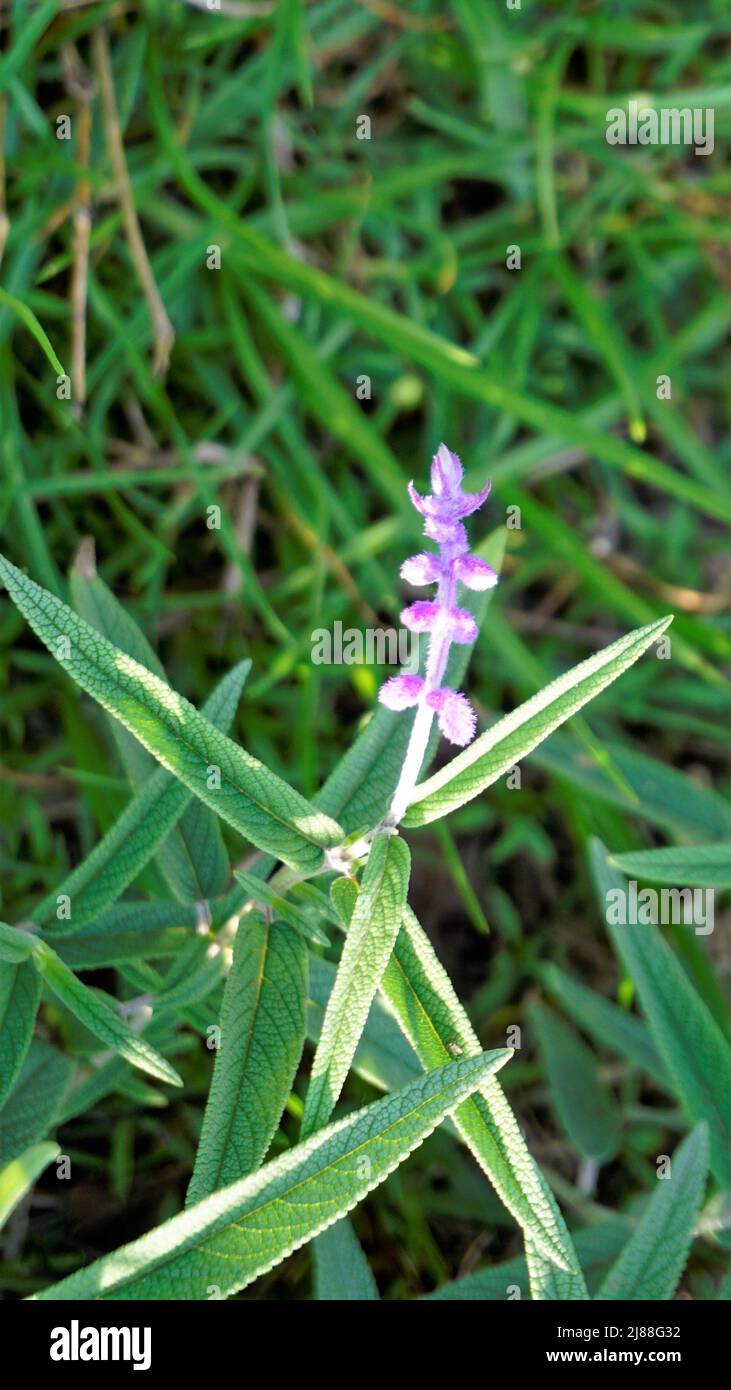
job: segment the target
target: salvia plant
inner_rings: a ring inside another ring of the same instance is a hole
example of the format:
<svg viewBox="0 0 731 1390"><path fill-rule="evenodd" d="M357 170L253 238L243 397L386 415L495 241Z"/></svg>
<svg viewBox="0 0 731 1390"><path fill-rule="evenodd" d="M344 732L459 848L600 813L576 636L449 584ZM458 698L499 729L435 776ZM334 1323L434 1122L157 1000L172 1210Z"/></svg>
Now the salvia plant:
<svg viewBox="0 0 731 1390"><path fill-rule="evenodd" d="M348 1215L446 1120L523 1236L523 1256L478 1270L431 1293L432 1298L505 1298L513 1288L542 1299L669 1299L677 1288L695 1231L730 1183L728 1047L706 1001L661 934L607 921L613 945L637 992L642 1018L600 998L555 965L544 965L541 980L551 1004L536 1002L530 1015L560 1120L586 1165L611 1160L619 1141L614 1103L589 1045L552 1006L565 1007L583 1030L646 1070L690 1123L669 1161L669 1172L637 1215L569 1230L546 1176L533 1158L501 1084L515 1054L504 1035L487 1039L486 1051L409 902L411 855L421 827L440 821L478 797L653 647L670 623L669 617L639 627L588 658L476 735L478 716L460 687L500 569L501 535L486 549L494 563L470 551L466 521L484 505L490 488L466 492L460 460L442 444L432 461L430 494L408 488L431 548L403 562L406 584L432 590L406 606L401 621L423 637L421 666L384 682L379 706L316 796L311 801L229 736L249 669L244 661L221 679L200 711L172 689L146 639L82 555L70 578L72 608L1 557L0 574L11 600L72 681L104 709L133 790L125 809L84 859L21 922L0 925L0 1213L6 1219L46 1166L60 1158L52 1134L114 1091L158 1105L181 1084L180 1060L193 1045L214 1052L212 1078L184 1208L118 1251L70 1271L36 1296L51 1299L206 1299L232 1296L310 1242L317 1298L374 1299L377 1286ZM601 904L635 872L669 882L678 865L657 855L613 857L597 840L590 861ZM35 1029L38 1012L55 1008L75 1020L87 1044L65 1056ZM382 1094L356 1108L341 1094L352 1072ZM84 972L113 966L120 982L119 998L83 982ZM221 822L238 838L244 866L232 871ZM285 1111L299 1123L299 1136L286 1145L279 1126ZM301 1059L308 1039L314 1049L304 1092ZM724 875L723 857L710 848L710 871ZM709 1173L716 1187L705 1209Z"/></svg>

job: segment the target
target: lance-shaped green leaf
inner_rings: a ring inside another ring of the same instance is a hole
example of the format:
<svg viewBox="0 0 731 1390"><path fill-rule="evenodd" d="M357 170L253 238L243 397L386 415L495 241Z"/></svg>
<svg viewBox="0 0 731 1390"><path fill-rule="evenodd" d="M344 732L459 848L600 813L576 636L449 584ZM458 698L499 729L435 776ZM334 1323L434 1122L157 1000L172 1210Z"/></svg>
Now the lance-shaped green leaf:
<svg viewBox="0 0 731 1390"><path fill-rule="evenodd" d="M23 932L4 923L0 922L0 962L7 964L18 964L28 959L32 953L33 947L32 940L28 933Z"/></svg>
<svg viewBox="0 0 731 1390"><path fill-rule="evenodd" d="M0 1106L4 1103L22 1066L32 1038L41 991L41 985L33 963L29 960L18 964L0 963Z"/></svg>
<svg viewBox="0 0 731 1390"><path fill-rule="evenodd" d="M157 862L172 892L182 901L205 899L222 891L226 884L230 866L218 818L197 799L190 798L177 824L159 845L156 854ZM69 578L73 606L83 619L117 647L163 680L165 671L143 633L96 572L93 553L87 544L81 546ZM134 788L140 790L154 772L154 762L139 743L116 719L110 718L110 727L122 761ZM235 712L235 703L225 721L214 719L205 708L204 713L227 734Z"/></svg>
<svg viewBox="0 0 731 1390"><path fill-rule="evenodd" d="M455 1127L509 1211L549 1261L568 1271L578 1268L568 1232L523 1139L517 1121L499 1084L490 1077L474 1096L453 1115ZM457 1051L473 1056L481 1049L479 1041L445 971L413 913L407 910L382 982L383 991L402 1030L425 1069L441 1065Z"/></svg>
<svg viewBox="0 0 731 1390"><path fill-rule="evenodd" d="M708 1128L701 1122L683 1141L671 1158L669 1175L658 1176L655 1189L644 1211L637 1228L594 1296L598 1300L640 1301L645 1300L663 1301L672 1298L685 1266L692 1241L694 1228L705 1189L708 1171Z"/></svg>
<svg viewBox="0 0 731 1390"><path fill-rule="evenodd" d="M300 1060L305 1036L307 988L307 949L303 936L286 924L266 921L254 912L241 918L234 945L233 960L224 991L220 1020L221 1035L192 1178L185 1203L190 1205L258 1168L267 1151L280 1120Z"/></svg>
<svg viewBox="0 0 731 1390"><path fill-rule="evenodd" d="M345 1218L331 1226L313 1242L315 1278L315 1300L320 1301L375 1301L379 1296L374 1277L349 1219Z"/></svg>
<svg viewBox="0 0 731 1390"><path fill-rule="evenodd" d="M409 885L410 857L406 843L396 836L381 831L374 838L338 967L337 974L326 1009L307 1093L302 1124L303 1138L327 1122L343 1087L375 996L399 931Z"/></svg>
<svg viewBox="0 0 731 1390"><path fill-rule="evenodd" d="M483 734L435 774L417 787L404 819L405 826L423 825L443 816L474 798L532 750L636 661L670 624L672 617L666 617L629 633L562 675Z"/></svg>
<svg viewBox="0 0 731 1390"><path fill-rule="evenodd" d="M559 1121L573 1145L585 1159L604 1163L616 1154L621 1142L621 1120L616 1103L603 1077L596 1057L567 1023L551 1010L540 1004L532 1006L530 1014L545 1065L550 1091Z"/></svg>
<svg viewBox="0 0 731 1390"><path fill-rule="evenodd" d="M571 1270L560 1268L554 1260L549 1259L530 1231L524 1231L525 1251L531 1296L534 1301L585 1301L589 1298L584 1277L572 1243L572 1258L574 1264ZM543 1197L553 1214L555 1220L562 1226L562 1219L554 1197L542 1174L537 1170Z"/></svg>
<svg viewBox="0 0 731 1390"><path fill-rule="evenodd" d="M287 923L314 943L328 947L330 943L327 934L289 899L279 896L270 884L262 880L252 873L236 870L233 875L237 881L246 891L252 902L267 906L282 921Z"/></svg>
<svg viewBox="0 0 731 1390"><path fill-rule="evenodd" d="M584 750L570 734L557 732L532 755L535 765L564 781L583 794L587 802L595 800L613 805L683 841L708 843L722 839L728 841L731 831L731 806L719 793L699 783L675 767L664 764L640 751L635 740L629 747L604 736L601 742L610 766L619 774L619 782L604 768L587 758Z"/></svg>
<svg viewBox="0 0 731 1390"><path fill-rule="evenodd" d="M75 970L94 969L124 961L176 956L193 938L195 930L203 920L197 903L131 901L117 904L67 938L54 935L53 944L62 960Z"/></svg>
<svg viewBox="0 0 731 1390"><path fill-rule="evenodd" d="M46 1135L55 1122L74 1070L71 1060L42 1040L34 1040L31 1046L11 1094L0 1112L0 1168Z"/></svg>
<svg viewBox="0 0 731 1390"><path fill-rule="evenodd" d="M415 716L409 712L394 713L379 704L356 740L340 761L314 799L314 803L328 814L336 817L349 833L376 825L387 813L398 781ZM466 645L454 645L450 653L444 683L455 690L461 686L473 649ZM507 533L501 526L476 553L486 560L498 573L501 569ZM481 626L495 590L491 589L480 593L466 591L459 602L470 611ZM423 766L428 766L441 737L434 727Z"/></svg>
<svg viewBox="0 0 731 1390"><path fill-rule="evenodd" d="M94 922L139 874L193 798L187 787L160 767L155 770L141 791L134 796L117 820L81 864L34 909L33 919L56 937L73 933L87 923ZM232 720L250 665L248 660L231 669L219 683L204 706L204 712L218 728L226 728Z"/></svg>
<svg viewBox="0 0 731 1390"><path fill-rule="evenodd" d="M537 1251L543 1252L546 1261L567 1271L579 1268L558 1208L526 1146L505 1095L492 1077L481 1089L453 1115L454 1126L506 1206L525 1232L534 1232ZM481 1045L443 967L413 913L408 908L380 986L383 995L411 1050L425 1069L443 1064L457 1052L475 1056ZM334 905L346 926L354 911L359 891L350 879L341 878L332 885L331 894ZM581 1275L566 1273L566 1279L582 1290ZM398 1063L402 1067L408 1064L408 1056Z"/></svg>
<svg viewBox="0 0 731 1390"><path fill-rule="evenodd" d="M165 672L160 661L135 621L97 574L93 542L87 537L80 546L69 574L69 590L74 609L85 622L136 661L164 680ZM115 719L110 718L109 727L121 761L133 786L138 789L146 781L154 767L154 761L133 735Z"/></svg>
<svg viewBox="0 0 731 1390"><path fill-rule="evenodd" d="M35 939L33 962L43 980L69 1010L84 1026L104 1043L115 1050L133 1066L168 1084L179 1086L183 1083L171 1065L144 1040L133 1033L123 1020L103 998L83 984L45 941Z"/></svg>
<svg viewBox="0 0 731 1390"><path fill-rule="evenodd" d="M56 1123L62 1125L78 1115L84 1114L109 1094L116 1092L127 1095L141 1082L136 1073L124 1059L117 1054L106 1051L84 1061L78 1069L70 1087L62 1101ZM156 1019L152 1017L146 1030L147 1041L173 1055L198 1047L197 1041L189 1036L176 1036L170 1018ZM156 1089L155 1094L157 1106L166 1104L165 1094ZM148 1095L153 1088L146 1087Z"/></svg>
<svg viewBox="0 0 731 1390"><path fill-rule="evenodd" d="M522 1299L530 1296L530 1290L527 1263L522 1257L487 1267L443 1285L424 1297L421 1301L505 1301L517 1287ZM608 1264L619 1252L626 1243L632 1228L626 1220L611 1218L572 1233L572 1238L582 1271L590 1290L596 1287Z"/></svg>
<svg viewBox="0 0 731 1390"><path fill-rule="evenodd" d="M640 1067L664 1089L668 1089L668 1079L646 1025L642 1020L583 985L553 963L539 966L537 973L542 983L555 1000L562 1006L572 1019L600 1045L625 1057L633 1067Z"/></svg>
<svg viewBox="0 0 731 1390"><path fill-rule="evenodd" d="M622 925L616 920L631 915L627 880L609 865L605 847L597 839L591 843L591 865L603 914L613 945L635 986L651 1034L677 1096L692 1121L708 1121L710 1137L711 1168L722 1187L731 1187L731 1049L667 942L662 937L662 926L632 922Z"/></svg>
<svg viewBox="0 0 731 1390"><path fill-rule="evenodd" d="M380 1090L393 1091L400 1089L421 1074L422 1068L414 1052L379 993L374 999L353 1060L352 1069L370 1084ZM336 966L323 958L312 955L309 960L309 991L307 1024L308 1038L315 1044L319 1041L324 1015L336 975ZM351 881L337 879L338 883Z"/></svg>
<svg viewBox="0 0 731 1390"><path fill-rule="evenodd" d="M0 557L0 573L11 597L39 637L74 680L133 733L150 753L207 805L260 849L271 851L293 867L306 871L318 869L323 863L323 849L342 842L342 829L271 771L220 732L198 710L163 681L108 642L54 596L26 577L4 557Z"/></svg>
<svg viewBox="0 0 731 1390"><path fill-rule="evenodd" d="M0 1173L0 1227L2 1227L14 1209L30 1190L41 1173L60 1153L60 1147L54 1142L43 1142L29 1148L10 1162Z"/></svg>
<svg viewBox="0 0 731 1390"><path fill-rule="evenodd" d="M731 841L712 844L687 846L674 846L645 851L639 851L610 856L610 863L626 875L653 883L724 889L731 887Z"/></svg>
<svg viewBox="0 0 731 1390"><path fill-rule="evenodd" d="M259 1171L211 1195L142 1238L88 1266L38 1295L40 1299L206 1299L214 1289L223 1296L234 1294L346 1214L393 1171L486 1076L501 1067L510 1055L503 1050L458 1060L424 1076L399 1093L388 1096L332 1124L263 1166Z"/></svg>

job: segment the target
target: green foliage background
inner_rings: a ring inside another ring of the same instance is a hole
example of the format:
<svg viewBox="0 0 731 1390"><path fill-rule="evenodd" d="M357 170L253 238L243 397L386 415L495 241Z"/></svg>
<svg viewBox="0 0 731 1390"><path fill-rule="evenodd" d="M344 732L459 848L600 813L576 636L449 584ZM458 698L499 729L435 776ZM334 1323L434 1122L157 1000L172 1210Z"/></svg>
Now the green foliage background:
<svg viewBox="0 0 731 1390"><path fill-rule="evenodd" d="M411 898L487 1049L504 1047L506 1027L522 1026L522 1048L500 1078L573 1230L604 1221L608 1252L591 1273L595 1288L652 1190L656 1154L672 1152L688 1126L688 1108L634 1028L641 969L614 953L591 879L588 851L596 836L617 856L664 845L705 846L731 838L728 804L729 498L728 394L731 21L723 3L485 4L484 0L234 5L217 12L165 1L94 3L3 4L7 42L0 66L6 185L0 338L2 549L35 580L68 600L68 571L84 538L92 538L99 573L144 630L175 688L200 708L220 677L244 657L253 662L233 731L248 749L309 797L317 791L372 708L382 671L309 662L312 629L396 624L401 603L398 563L418 545L419 523L405 496L442 438L463 456L470 486L493 476L489 528L511 519L501 583L472 658L467 685L485 724L627 629L674 611L670 660L647 656L523 765L520 791L501 781L450 819L407 834L413 860ZM24 1227L10 1227L0 1282L12 1297L33 1292L179 1211L192 1170L212 1061L190 1031L175 1061L185 1086L166 1098L127 1073L92 1109L56 1130L75 1172L73 1184L40 1177ZM3 919L21 923L110 826L129 799L129 782L100 710L80 698L4 596L0 604L0 860ZM384 1297L418 1297L460 1275L521 1255L514 1225L471 1160L443 1126L357 1210L354 1224ZM661 105L714 107L716 152L705 159L686 147L623 149L605 144L606 110L644 93ZM109 156L98 69L99 31L106 35L124 153L146 255L175 337L167 371L154 373L155 337ZM678 1029L685 980L725 1031L728 945L720 875L713 935L663 928L678 967ZM53 354L71 372L75 200L88 179L91 206L85 404L58 398ZM728 1232L708 1219L683 1276L683 1291L702 1299L722 1293ZM307 1247L253 1285L243 1298L307 1298L313 1280ZM82 1060L95 1048L66 1008L48 997L38 1036ZM274 1149L295 1141L305 1090L298 1076ZM124 998L133 988L106 967L84 979ZM350 1077L344 1099L362 1105L377 1093L363 1074ZM84 119L91 121L88 168L78 150ZM671 376L672 400L657 399L658 375ZM57 139L57 117L69 114L72 139ZM521 270L506 269L507 248L521 247ZM356 138L361 116L370 116L370 139ZM158 886L149 868L135 892Z"/></svg>

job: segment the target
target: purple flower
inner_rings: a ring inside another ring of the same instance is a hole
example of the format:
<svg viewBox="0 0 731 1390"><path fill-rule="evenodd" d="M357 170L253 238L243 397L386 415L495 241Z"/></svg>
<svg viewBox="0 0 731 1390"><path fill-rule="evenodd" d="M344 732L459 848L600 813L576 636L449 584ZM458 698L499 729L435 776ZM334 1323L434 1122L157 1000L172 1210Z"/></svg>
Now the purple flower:
<svg viewBox="0 0 731 1390"><path fill-rule="evenodd" d="M443 688L427 694L426 701L428 706L438 712L438 724L443 736L456 745L463 746L470 742L474 735L476 722L474 710L464 695L447 688Z"/></svg>
<svg viewBox="0 0 731 1390"><path fill-rule="evenodd" d="M490 481L479 493L467 493L462 489L463 469L459 458L442 444L434 457L431 472L432 494L422 497L410 482L409 493L412 503L424 518L424 534L438 544L439 553L423 552L403 562L401 576L412 585L438 584L435 600L417 600L402 611L401 622L412 631L431 635L425 676L403 675L388 679L379 692L379 700L394 711L419 706L394 805L398 820L419 773L434 713L443 736L460 747L470 742L475 733L475 713L465 696L442 685L451 645L474 643L479 630L471 613L457 605L459 583L472 590L485 590L497 584L497 574L486 562L471 554L463 519L479 508L490 494Z"/></svg>
<svg viewBox="0 0 731 1390"><path fill-rule="evenodd" d="M400 711L413 706L418 703L424 684L423 678L417 675L402 674L389 678L380 689L379 696L380 702L392 710Z"/></svg>

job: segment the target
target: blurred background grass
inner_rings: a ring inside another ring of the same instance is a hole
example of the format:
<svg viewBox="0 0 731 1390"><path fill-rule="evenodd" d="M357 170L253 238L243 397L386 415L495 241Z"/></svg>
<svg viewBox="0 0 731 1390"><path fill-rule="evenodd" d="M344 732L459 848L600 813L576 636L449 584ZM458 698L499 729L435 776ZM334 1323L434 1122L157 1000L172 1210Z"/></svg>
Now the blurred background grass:
<svg viewBox="0 0 731 1390"><path fill-rule="evenodd" d="M312 629L395 623L402 602L397 565L418 543L419 523L404 493L442 438L464 457L470 485L494 477L489 526L511 520L503 579L472 661L469 688L485 722L629 627L673 610L672 660L645 659L524 767L520 791L499 785L448 823L413 836L414 901L487 1046L501 1043L508 1024L524 1024L523 1050L504 1076L522 1125L573 1223L631 1208L685 1122L645 1076L593 1037L593 1062L620 1111L611 1159L595 1174L560 1122L547 1055L538 1055L526 1008L545 990L542 964L552 960L606 999L633 1004L602 929L586 869L586 839L598 833L613 850L728 838L729 513L729 431L731 20L727 3L528 3L518 12L477 0L221 4L220 12L173 1L2 3L2 287L37 317L72 383L71 398L15 307L0 307L1 494L2 548L37 580L65 596L67 571L83 538L93 538L100 573L145 629L176 687L200 704L219 673L247 654L254 662L236 731L249 749L311 795L371 710L382 670L312 665ZM17 922L97 840L129 796L98 711L78 698L7 601L0 602L0 856L3 916ZM70 1247L87 1259L145 1230L181 1205L211 1065L192 1048L185 1095L160 1112L119 1093L60 1131L77 1176L62 1201L56 1183L40 1184L21 1253L16 1232L5 1251L4 1282L18 1293L64 1271ZM386 1295L408 1296L520 1249L511 1223L470 1161L442 1131L357 1212L356 1225ZM704 159L685 146L625 149L605 144L606 110L644 93L659 105L714 107L716 152ZM712 938L671 929L682 962L723 1026L728 955L718 911ZM305 1297L310 1280L306 1250L258 1283L247 1297ZM692 1262L685 1290L704 1298L713 1289L718 1259L710 1245ZM46 1011L47 1037L69 1034L69 1021ZM671 376L672 400L657 399L657 375ZM507 269L508 248L519 246L521 269ZM350 1100L374 1094L355 1080Z"/></svg>

